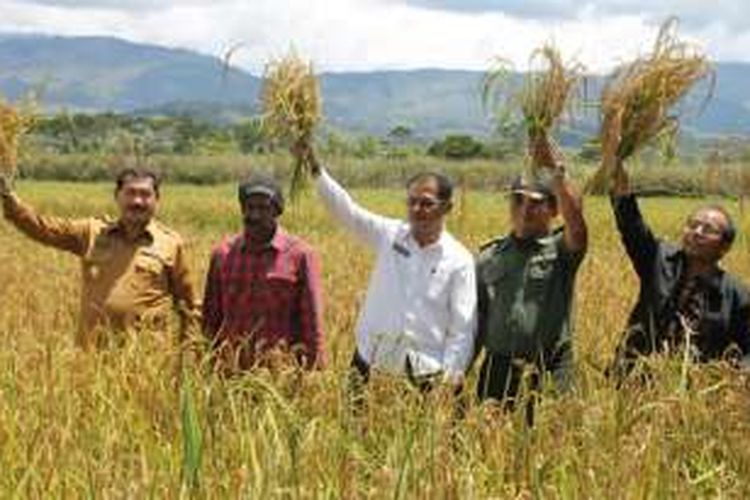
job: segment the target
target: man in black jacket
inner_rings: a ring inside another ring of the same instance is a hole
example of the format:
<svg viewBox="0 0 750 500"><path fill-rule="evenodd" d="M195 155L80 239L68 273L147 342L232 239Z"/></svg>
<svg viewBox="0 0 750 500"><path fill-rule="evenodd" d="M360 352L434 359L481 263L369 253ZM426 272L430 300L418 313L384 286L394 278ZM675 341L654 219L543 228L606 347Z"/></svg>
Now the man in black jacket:
<svg viewBox="0 0 750 500"><path fill-rule="evenodd" d="M612 372L620 379L631 371L637 357L659 352L684 352L689 349L692 360L698 362L725 359L735 364L748 363L750 352L750 296L740 280L719 268L719 261L731 247L736 231L730 215L720 206L709 206L698 209L686 219L680 246L668 244L656 238L642 218L635 195L631 192L625 171L621 168L615 181L611 200L619 232L640 281L640 290L638 301L629 318L627 330L618 348Z"/></svg>

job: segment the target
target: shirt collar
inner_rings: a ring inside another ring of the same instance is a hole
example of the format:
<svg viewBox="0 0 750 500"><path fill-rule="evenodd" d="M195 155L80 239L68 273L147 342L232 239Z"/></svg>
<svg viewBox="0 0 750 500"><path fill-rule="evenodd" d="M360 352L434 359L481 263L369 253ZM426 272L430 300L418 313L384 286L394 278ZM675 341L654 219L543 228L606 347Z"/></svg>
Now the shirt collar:
<svg viewBox="0 0 750 500"><path fill-rule="evenodd" d="M552 230L543 235L525 238L517 238L514 233L510 232L508 237L508 241L512 242L518 249L523 250L534 248L536 249L546 245L558 232L562 231L562 227L558 229Z"/></svg>
<svg viewBox="0 0 750 500"><path fill-rule="evenodd" d="M402 242L416 249L423 251L428 251L441 250L446 246L448 235L446 230L442 229L438 239L433 243L425 247L421 247L412 234L410 226L407 223L406 229L400 238Z"/></svg>
<svg viewBox="0 0 750 500"><path fill-rule="evenodd" d="M704 286L717 289L721 286L722 277L724 272L718 264L707 272L696 277L700 286ZM677 262L679 266L679 273L684 273L687 265L687 257L683 249L680 249L671 255L667 255L666 258Z"/></svg>
<svg viewBox="0 0 750 500"><path fill-rule="evenodd" d="M257 251L261 251L269 249L272 249L278 252L282 251L287 246L288 236L286 232L278 225L274 235L270 241L261 247L254 248ZM247 232L244 232L241 244L241 249L244 251L248 251L252 249Z"/></svg>
<svg viewBox="0 0 750 500"><path fill-rule="evenodd" d="M158 230L155 223L154 219L151 219L144 229L142 233L139 237L145 236L153 242ZM122 221L119 219L112 222L105 228L105 232L111 235L124 233Z"/></svg>

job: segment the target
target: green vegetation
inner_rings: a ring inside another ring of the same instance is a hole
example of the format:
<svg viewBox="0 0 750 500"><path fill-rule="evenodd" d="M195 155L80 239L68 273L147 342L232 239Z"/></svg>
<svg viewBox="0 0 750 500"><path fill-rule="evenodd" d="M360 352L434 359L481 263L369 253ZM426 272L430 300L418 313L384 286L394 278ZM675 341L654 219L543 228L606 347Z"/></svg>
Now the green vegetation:
<svg viewBox="0 0 750 500"><path fill-rule="evenodd" d="M503 189L523 168L523 160L519 158L505 160L481 159L459 161L409 152L403 155L393 154L372 156L324 154L324 160L337 168L342 181L353 187L400 187L412 174L425 169L441 171L470 188L490 191ZM632 165L631 172L636 189L647 195L695 196L709 194L736 196L750 192L750 166L743 161L714 155L703 162L692 164L677 164L661 168L663 160L655 155ZM245 155L238 153L193 155L155 154L142 160L164 174L169 183L180 184L211 185L234 182L255 171L266 172L288 183L290 157L285 152ZM20 163L20 176L24 179L74 181L110 181L120 167L138 160L128 155L35 153L22 156ZM570 163L568 169L574 178L583 181L593 174L598 164L569 155Z"/></svg>

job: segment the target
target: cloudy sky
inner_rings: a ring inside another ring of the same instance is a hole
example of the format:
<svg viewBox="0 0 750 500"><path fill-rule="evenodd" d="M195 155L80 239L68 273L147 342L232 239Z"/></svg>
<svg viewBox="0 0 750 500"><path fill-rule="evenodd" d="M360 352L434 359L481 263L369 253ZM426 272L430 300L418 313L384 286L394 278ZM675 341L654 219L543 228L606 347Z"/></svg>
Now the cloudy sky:
<svg viewBox="0 0 750 500"><path fill-rule="evenodd" d="M0 32L35 32L70 35L111 35L137 41L191 49L218 56L234 45L242 44L232 62L257 73L265 60L286 50L291 44L327 71L431 67L484 69L493 56L502 56L524 69L530 50L546 41L554 41L567 56L575 57L592 69L602 71L649 47L659 22L671 13L681 16L681 33L703 46L715 58L727 61L750 61L750 1L744 0L607 0L596 2L581 0L147 0L0 0Z"/></svg>

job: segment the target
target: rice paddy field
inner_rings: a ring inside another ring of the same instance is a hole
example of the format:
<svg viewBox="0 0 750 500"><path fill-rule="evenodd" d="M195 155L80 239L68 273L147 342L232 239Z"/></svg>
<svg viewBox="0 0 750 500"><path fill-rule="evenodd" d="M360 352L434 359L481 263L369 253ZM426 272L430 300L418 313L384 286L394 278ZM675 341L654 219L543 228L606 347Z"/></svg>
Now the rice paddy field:
<svg viewBox="0 0 750 500"><path fill-rule="evenodd" d="M616 389L603 375L637 292L637 282L618 239L607 198L591 197L585 202L591 245L577 282L576 323L577 385L568 395L547 394L538 408L536 427L523 426L523 412L509 415L473 402L474 372L468 381L468 409L462 421L455 421L451 400L440 390L423 399L403 381L377 377L370 388L370 401L363 415L356 418L346 409L345 377L352 350L354 321L367 284L372 255L325 214L310 193L284 215L283 225L317 246L323 260L329 369L306 375L280 367L230 379L216 378L194 356L179 367L179 353L168 333L145 333L108 350L85 354L73 346L79 292L79 266L74 257L33 244L2 221L0 225L0 494L4 498L521 498L747 498L750 494L750 397L746 378L721 365L683 367L679 359L653 359L654 384ZM165 185L159 219L179 230L190 242L197 281L201 287L211 245L241 227L233 185L198 187ZM113 213L112 185L22 181L18 193L44 213L73 216ZM449 227L470 249L508 230L506 200L499 193L463 192ZM648 198L641 204L656 233L677 239L686 214L707 199ZM723 264L750 280L749 216L741 214L737 201L720 199L739 219L740 237ZM356 189L355 196L369 208L393 215L404 214L404 196L400 190Z"/></svg>

